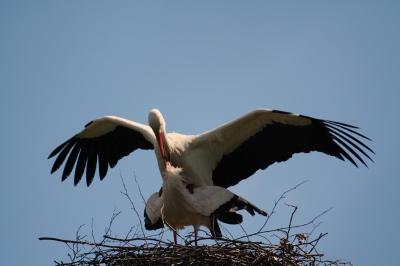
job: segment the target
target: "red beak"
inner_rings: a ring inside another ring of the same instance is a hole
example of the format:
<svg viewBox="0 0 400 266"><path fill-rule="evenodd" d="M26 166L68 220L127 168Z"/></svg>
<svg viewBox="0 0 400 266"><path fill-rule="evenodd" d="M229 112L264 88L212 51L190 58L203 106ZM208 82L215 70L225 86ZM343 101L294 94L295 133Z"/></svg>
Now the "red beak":
<svg viewBox="0 0 400 266"><path fill-rule="evenodd" d="M160 134L156 134L156 138L160 148L164 163L165 169L167 165L167 154L165 146L164 137L164 133L162 132L158 133Z"/></svg>

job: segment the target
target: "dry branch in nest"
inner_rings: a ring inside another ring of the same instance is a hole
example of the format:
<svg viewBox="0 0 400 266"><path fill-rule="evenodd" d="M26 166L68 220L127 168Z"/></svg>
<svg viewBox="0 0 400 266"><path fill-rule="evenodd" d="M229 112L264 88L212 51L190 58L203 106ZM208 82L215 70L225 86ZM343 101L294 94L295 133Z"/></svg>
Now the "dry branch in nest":
<svg viewBox="0 0 400 266"><path fill-rule="evenodd" d="M135 242L142 242L144 239L133 239L127 240L108 237L104 237L120 243L120 245L112 245L96 243L74 241L52 238L43 238L40 240L53 240L75 245L86 245L92 248L90 252L74 254L73 261L67 263L63 262L54 262L58 265L82 266L85 265L123 266L134 265L263 265L278 266L301 265L352 265L349 262L326 260L322 258L324 255L320 253L306 251L314 244L310 242L298 243L291 243L285 239L281 239L280 244L276 245L259 242L254 242L226 239L218 240L214 245L200 245L196 246L182 245L177 245L150 238L146 239L147 244L136 245ZM311 242L318 242L323 235L319 237Z"/></svg>
<svg viewBox="0 0 400 266"><path fill-rule="evenodd" d="M47 237L43 237L38 239L57 241L67 244L72 252L69 256L70 262L55 262L56 265L77 266L101 265L106 266L151 265L264 265L268 266L321 265L353 265L349 262L324 259L324 255L317 250L317 244L327 233L318 235L311 240L314 230L320 224L314 225L315 220L326 212L319 215L306 224L292 226L292 221L298 206L285 204L293 209L288 226L272 230L263 230L269 219L275 212L275 208L281 200L285 198L285 194L301 185L301 184L283 193L275 203L271 213L262 227L255 233L238 238L223 238L219 239L207 238L198 239L199 246L195 246L193 241L185 241L185 245L175 245L171 242L162 241L165 230L158 235L146 236L141 226L136 226L135 238L123 239L109 236L112 223L119 213L114 213L111 219L110 224L101 242L90 242L79 236L79 228L75 240L69 240ZM303 230L307 225L312 225L311 232L303 233L298 230ZM125 192L121 192L130 199L124 185ZM131 201L134 211L139 215ZM275 238L275 243L268 238ZM295 230L300 232L293 234Z"/></svg>

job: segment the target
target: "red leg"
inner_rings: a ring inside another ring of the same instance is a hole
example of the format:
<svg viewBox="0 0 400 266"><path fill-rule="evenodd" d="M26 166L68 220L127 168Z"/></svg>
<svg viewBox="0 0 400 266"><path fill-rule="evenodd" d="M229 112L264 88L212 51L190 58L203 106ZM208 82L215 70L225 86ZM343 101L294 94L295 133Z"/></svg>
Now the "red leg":
<svg viewBox="0 0 400 266"><path fill-rule="evenodd" d="M176 246L177 244L177 236L175 230L173 233L174 237L174 242Z"/></svg>

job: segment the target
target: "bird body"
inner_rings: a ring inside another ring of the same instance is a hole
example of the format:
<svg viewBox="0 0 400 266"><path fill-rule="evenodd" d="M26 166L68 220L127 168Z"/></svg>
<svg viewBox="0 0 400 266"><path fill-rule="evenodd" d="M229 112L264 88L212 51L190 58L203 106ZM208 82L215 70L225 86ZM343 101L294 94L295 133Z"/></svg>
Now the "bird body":
<svg viewBox="0 0 400 266"><path fill-rule="evenodd" d="M147 230L154 230L163 227L159 220L164 220L172 229L177 230L182 229L187 226L194 226L195 235L200 226L206 226L210 231L213 237L218 237L222 236L217 220L222 215L228 213L235 213L239 210L246 209L252 216L257 212L262 215L267 216L267 214L249 202L224 188L216 186L211 186L195 187L192 192L187 189L186 173L180 168L176 168L168 165L163 175L162 193L156 192L148 199L145 209L145 225ZM241 216L239 216L237 223L241 223Z"/></svg>
<svg viewBox="0 0 400 266"><path fill-rule="evenodd" d="M210 217L205 213L204 209L198 208L198 206L195 197L199 195L195 190L195 194L191 194L184 183L185 181L179 174L180 168L170 168L163 176L163 180L162 193L161 197L164 204L163 216L165 221L175 230L183 229L186 226L192 225L196 231L202 224L211 230L212 230L211 221Z"/></svg>
<svg viewBox="0 0 400 266"><path fill-rule="evenodd" d="M323 120L276 110L264 109L258 109L214 129L198 135L184 135L176 133L166 133L166 124L159 110L154 109L149 112L149 126L144 125L118 117L108 116L94 120L86 125L85 129L62 144L51 153L49 158L58 154L51 171L55 172L69 155L62 176L62 180L66 179L72 171L76 161L74 185L78 184L86 168L86 180L88 187L93 179L97 163L101 181L105 176L109 167L114 167L121 158L138 149L154 149L160 173L165 172L167 163L174 166L183 168L187 174L187 181L197 187L214 185L226 188L232 186L254 174L257 170L264 169L273 163L286 161L296 153L307 153L311 151L317 151L333 156L342 160L347 159L357 167L357 160L366 165L361 155L373 161L366 151L374 152L358 138L369 139L355 131L356 127L338 122Z"/></svg>

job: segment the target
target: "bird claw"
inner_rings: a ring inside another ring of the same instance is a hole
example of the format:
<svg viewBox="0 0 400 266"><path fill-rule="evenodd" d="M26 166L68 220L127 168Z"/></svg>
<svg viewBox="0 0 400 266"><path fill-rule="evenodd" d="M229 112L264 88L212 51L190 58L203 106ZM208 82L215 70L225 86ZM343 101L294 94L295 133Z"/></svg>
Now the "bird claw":
<svg viewBox="0 0 400 266"><path fill-rule="evenodd" d="M186 187L192 195L194 192L195 185L193 184L189 184L187 185L186 186Z"/></svg>

